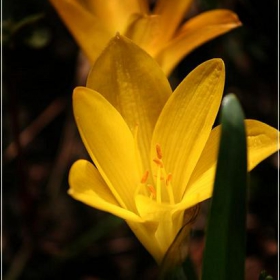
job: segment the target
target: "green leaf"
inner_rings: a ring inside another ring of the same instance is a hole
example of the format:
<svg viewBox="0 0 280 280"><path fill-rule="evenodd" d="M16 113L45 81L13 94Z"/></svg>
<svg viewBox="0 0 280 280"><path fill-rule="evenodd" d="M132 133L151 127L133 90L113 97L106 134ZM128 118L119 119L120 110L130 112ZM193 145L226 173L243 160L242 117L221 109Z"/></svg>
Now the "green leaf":
<svg viewBox="0 0 280 280"><path fill-rule="evenodd" d="M221 117L222 130L219 150L217 167L207 232L203 263L202 280L240 280L244 279L244 270L246 239L246 206L247 162L246 138L243 113L239 103L235 95L231 94L223 98Z"/></svg>

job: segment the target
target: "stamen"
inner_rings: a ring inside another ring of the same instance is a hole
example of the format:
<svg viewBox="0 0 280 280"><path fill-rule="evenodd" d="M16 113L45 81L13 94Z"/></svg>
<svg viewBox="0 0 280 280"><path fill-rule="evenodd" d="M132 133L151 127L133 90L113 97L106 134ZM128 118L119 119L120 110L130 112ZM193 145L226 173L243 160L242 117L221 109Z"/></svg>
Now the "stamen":
<svg viewBox="0 0 280 280"><path fill-rule="evenodd" d="M161 201L161 172L162 166L158 165L157 169L156 184L156 201L160 203Z"/></svg>
<svg viewBox="0 0 280 280"><path fill-rule="evenodd" d="M166 185L169 198L171 204L174 204L175 203L174 198L174 194L173 194L171 182L172 178L172 174L170 173L169 173L166 178Z"/></svg>
<svg viewBox="0 0 280 280"><path fill-rule="evenodd" d="M157 159L153 159L154 162L161 168L163 168L163 164L161 160L156 158Z"/></svg>
<svg viewBox="0 0 280 280"><path fill-rule="evenodd" d="M156 144L156 151L158 159L162 159L162 151L159 144Z"/></svg>
<svg viewBox="0 0 280 280"><path fill-rule="evenodd" d="M155 198L156 196L156 191L154 187L150 184L147 184L147 187L151 193L150 198Z"/></svg>
<svg viewBox="0 0 280 280"><path fill-rule="evenodd" d="M145 184L147 181L149 175L149 171L147 170L144 174L140 182L142 183L140 184Z"/></svg>
<svg viewBox="0 0 280 280"><path fill-rule="evenodd" d="M170 172L167 176L166 181L166 182L167 187L170 183L172 179L172 175Z"/></svg>
<svg viewBox="0 0 280 280"><path fill-rule="evenodd" d="M155 174L153 174L155 178L154 180L155 182L155 187L150 184L147 184L148 177L149 175L149 171L146 171L143 175L141 181L141 186L146 185L146 186L145 190L150 192L149 198L154 199L155 199L157 203L163 203L161 202L173 204L175 203L172 185L171 182L172 178L172 174L171 173L167 174L166 173L162 159L163 156L162 151L159 144L156 144L156 158L154 159L153 160L156 165ZM162 187L166 187L166 189L163 189L164 193L162 193Z"/></svg>

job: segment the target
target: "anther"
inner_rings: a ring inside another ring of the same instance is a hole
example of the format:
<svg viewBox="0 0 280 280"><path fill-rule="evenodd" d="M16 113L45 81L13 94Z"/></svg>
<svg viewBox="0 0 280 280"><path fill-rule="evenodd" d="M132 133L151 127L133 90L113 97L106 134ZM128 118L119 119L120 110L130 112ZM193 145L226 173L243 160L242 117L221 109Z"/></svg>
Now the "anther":
<svg viewBox="0 0 280 280"><path fill-rule="evenodd" d="M163 164L161 160L156 158L157 159L152 160L161 168L163 168Z"/></svg>
<svg viewBox="0 0 280 280"><path fill-rule="evenodd" d="M162 151L159 144L156 144L156 151L158 159L162 159Z"/></svg>
<svg viewBox="0 0 280 280"><path fill-rule="evenodd" d="M151 192L152 198L155 198L156 196L156 190L155 189L152 185L148 184L147 185L147 186L150 192Z"/></svg>
<svg viewBox="0 0 280 280"><path fill-rule="evenodd" d="M167 187L170 183L172 179L172 175L170 172L167 176L166 181L166 182Z"/></svg>
<svg viewBox="0 0 280 280"><path fill-rule="evenodd" d="M147 180L149 175L149 171L147 170L144 174L140 182L141 182L141 184L147 183L146 182Z"/></svg>

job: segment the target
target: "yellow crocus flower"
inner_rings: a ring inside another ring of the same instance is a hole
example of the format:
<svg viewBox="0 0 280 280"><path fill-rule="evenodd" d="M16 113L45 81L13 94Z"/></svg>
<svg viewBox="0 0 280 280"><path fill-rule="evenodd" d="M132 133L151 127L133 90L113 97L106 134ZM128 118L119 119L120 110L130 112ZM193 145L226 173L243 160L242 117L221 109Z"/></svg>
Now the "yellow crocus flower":
<svg viewBox="0 0 280 280"><path fill-rule="evenodd" d="M76 199L93 207L113 214L124 219L138 238L160 265L164 256L184 222L184 214L186 210L211 197L215 172L220 131L220 125L212 129L221 101L224 87L225 75L224 62L220 59L212 59L200 65L191 72L172 93L167 78L154 60L131 41L121 36L116 36L97 60L90 73L86 87L78 87L74 90L73 99L74 116L82 139L95 166L87 160L79 160L73 164L69 176L70 189L69 194ZM261 122L254 120L246 120L248 155L248 171L277 150L277 138L279 134L277 130Z"/></svg>
<svg viewBox="0 0 280 280"><path fill-rule="evenodd" d="M155 6L151 11L148 0L50 0L50 1L92 64L93 64L109 41L117 32L131 39L156 59L166 74L169 75L182 58L196 48L204 43L241 25L237 15L229 10L223 9L217 9L202 13L184 22L184 18L191 6L193 0L159 0L155 2Z"/></svg>

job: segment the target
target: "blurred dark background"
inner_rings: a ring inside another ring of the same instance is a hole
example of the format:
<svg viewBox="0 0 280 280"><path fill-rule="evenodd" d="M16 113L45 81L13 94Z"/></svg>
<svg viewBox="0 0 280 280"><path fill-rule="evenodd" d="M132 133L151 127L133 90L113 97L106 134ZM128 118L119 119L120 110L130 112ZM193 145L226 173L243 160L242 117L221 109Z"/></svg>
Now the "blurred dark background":
<svg viewBox="0 0 280 280"><path fill-rule="evenodd" d="M69 168L77 158L89 158L79 138L72 114L71 96L73 88L84 81L82 61L78 46L62 23L54 10L47 1L22 0L3 0L2 43L2 73L3 77L2 92L2 131L3 135L2 172L2 257L3 279L79 279L83 280L104 279L155 279L158 270L154 262L123 221L106 213L100 212L72 199L67 193L68 185L67 179ZM186 57L176 69L170 79L174 86L199 64L208 59L220 56L226 63L226 82L225 93L235 93L241 102L247 118L257 119L275 127L278 125L278 22L278 1L220 0L194 0L192 14L216 8L228 8L237 13L242 21L243 26L202 46ZM278 208L278 187L277 183L278 165L277 155L273 155L258 166L250 173L249 200L248 204L246 280L257 279L260 271L264 268L277 280ZM205 202L194 229L193 240L191 245L192 259L198 270L201 264L203 237L208 202Z"/></svg>

